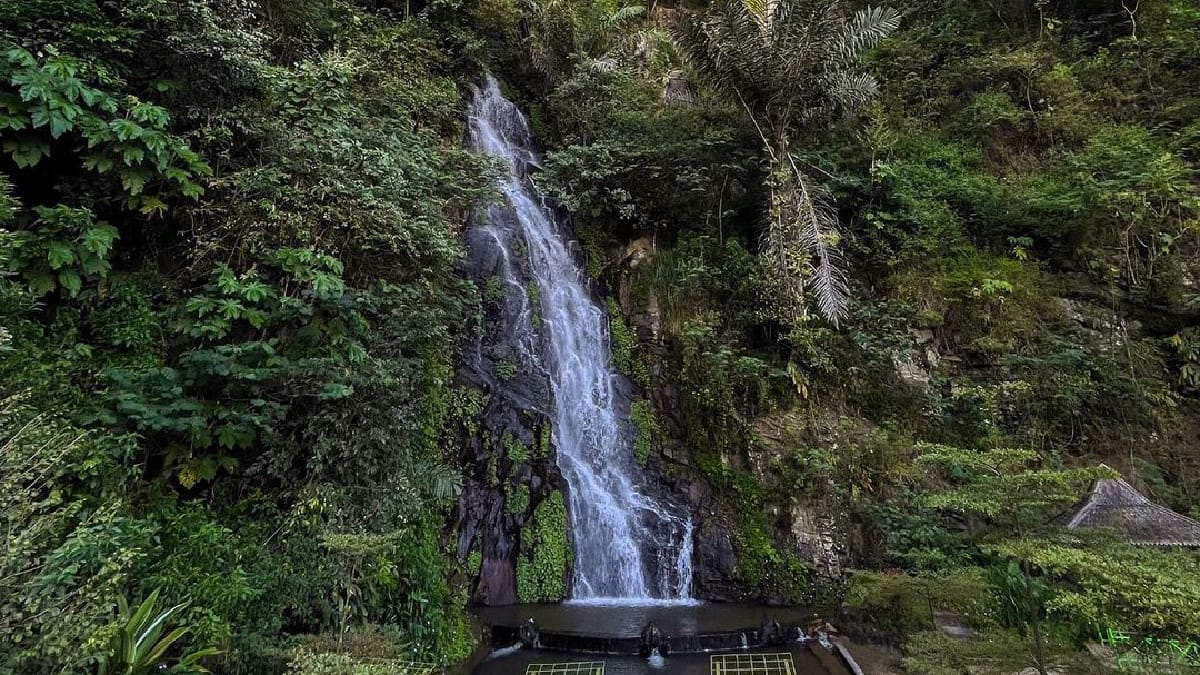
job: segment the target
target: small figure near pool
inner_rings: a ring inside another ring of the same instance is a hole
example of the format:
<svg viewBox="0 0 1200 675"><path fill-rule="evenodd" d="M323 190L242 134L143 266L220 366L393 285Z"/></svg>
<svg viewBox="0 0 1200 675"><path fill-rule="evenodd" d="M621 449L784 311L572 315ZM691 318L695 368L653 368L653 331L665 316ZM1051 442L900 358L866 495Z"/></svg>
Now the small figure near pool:
<svg viewBox="0 0 1200 675"><path fill-rule="evenodd" d="M538 646L540 636L540 632L535 620L531 617L520 625L518 630L518 634L521 644L527 648L532 648Z"/></svg>
<svg viewBox="0 0 1200 675"><path fill-rule="evenodd" d="M669 643L669 639L653 621L649 621L643 629L641 633L641 638L639 646L639 655L645 657L649 656L656 651L659 656L664 657L668 656L670 650Z"/></svg>

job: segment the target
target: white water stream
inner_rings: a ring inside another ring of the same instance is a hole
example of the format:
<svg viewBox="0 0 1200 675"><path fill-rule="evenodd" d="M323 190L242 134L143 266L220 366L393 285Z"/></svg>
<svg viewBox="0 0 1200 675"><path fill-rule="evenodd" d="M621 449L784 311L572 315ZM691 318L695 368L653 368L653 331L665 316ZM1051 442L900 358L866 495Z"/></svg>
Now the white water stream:
<svg viewBox="0 0 1200 675"><path fill-rule="evenodd" d="M530 178L538 163L526 117L501 92L491 76L475 94L469 111L472 148L505 161L509 172L497 182L504 202L489 207L477 230L501 250L503 261L499 273L505 286L518 288L523 299L529 282L535 282L540 300L540 327L548 353L527 355L530 363L544 363L550 377L554 401L553 437L559 467L568 486L567 508L575 558L571 597L574 602L604 604L689 603L692 574L692 524L685 511L650 497L639 484L624 421L615 409L614 372L610 359L607 315L594 301L571 254L562 225L547 208ZM526 258L532 279L522 278L520 258ZM532 310L523 300L518 311Z"/></svg>

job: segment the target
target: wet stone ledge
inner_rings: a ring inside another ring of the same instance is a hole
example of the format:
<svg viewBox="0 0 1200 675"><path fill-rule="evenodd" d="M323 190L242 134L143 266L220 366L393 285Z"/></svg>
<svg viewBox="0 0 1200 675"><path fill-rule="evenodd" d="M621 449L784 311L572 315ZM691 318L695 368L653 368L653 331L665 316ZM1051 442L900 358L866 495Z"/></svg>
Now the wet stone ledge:
<svg viewBox="0 0 1200 675"><path fill-rule="evenodd" d="M531 634L528 626L492 625L491 630L492 647L501 648L520 643L536 649L566 652L615 655L642 655L647 649L642 637L621 637L538 630ZM783 627L776 639L762 640L758 628L678 636L663 636L669 654L692 654L726 652L774 645L795 644L802 633L801 628L794 627Z"/></svg>

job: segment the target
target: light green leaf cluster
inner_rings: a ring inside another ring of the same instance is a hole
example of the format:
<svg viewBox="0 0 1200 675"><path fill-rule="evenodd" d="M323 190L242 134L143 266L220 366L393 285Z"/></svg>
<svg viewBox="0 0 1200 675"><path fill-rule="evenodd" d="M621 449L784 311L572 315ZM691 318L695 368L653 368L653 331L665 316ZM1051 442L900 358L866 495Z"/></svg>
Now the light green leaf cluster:
<svg viewBox="0 0 1200 675"><path fill-rule="evenodd" d="M1084 546L1040 539L1017 539L996 544L991 548L1000 554L1028 561L1048 574L1067 582L1047 605L1049 611L1077 625L1112 628L1123 631L1148 634L1163 638L1181 638L1200 635L1200 560L1188 552L1136 547L1121 542L1100 540Z"/></svg>
<svg viewBox="0 0 1200 675"><path fill-rule="evenodd" d="M36 207L37 218L32 229L18 229L0 244L0 261L6 262L6 271L22 275L34 296L42 296L60 287L71 297L78 296L85 282L104 279L112 270L108 257L119 235L116 228L107 223L96 221L93 214L88 208L52 207Z"/></svg>
<svg viewBox="0 0 1200 675"><path fill-rule="evenodd" d="M1034 468L1041 462L1036 452L1019 449L1002 449L975 451L946 446L925 445L918 448L924 452L915 459L915 466L935 468L946 477L951 485L922 495L922 502L926 507L984 516L1010 522L1028 517L1036 524L1040 511L1043 519L1047 516L1046 509L1071 503L1079 498L1091 480L1116 475L1111 470L1103 467L1072 469L1048 469Z"/></svg>
<svg viewBox="0 0 1200 675"><path fill-rule="evenodd" d="M562 493L556 491L544 498L534 509L533 521L522 530L521 551L517 564L517 592L521 602L556 602L566 597L566 583L568 571L573 562L573 551L569 540L566 509Z"/></svg>

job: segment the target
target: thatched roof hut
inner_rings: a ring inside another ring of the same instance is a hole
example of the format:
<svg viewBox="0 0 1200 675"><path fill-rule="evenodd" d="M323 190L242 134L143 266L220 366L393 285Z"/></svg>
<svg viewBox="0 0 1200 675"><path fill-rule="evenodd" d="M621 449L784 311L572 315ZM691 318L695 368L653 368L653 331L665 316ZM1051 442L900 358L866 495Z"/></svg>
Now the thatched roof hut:
<svg viewBox="0 0 1200 675"><path fill-rule="evenodd" d="M1140 546L1200 548L1200 522L1152 502L1121 478L1095 479L1086 497L1069 510L1055 519L1055 523L1069 530L1101 528L1112 530L1132 544Z"/></svg>

